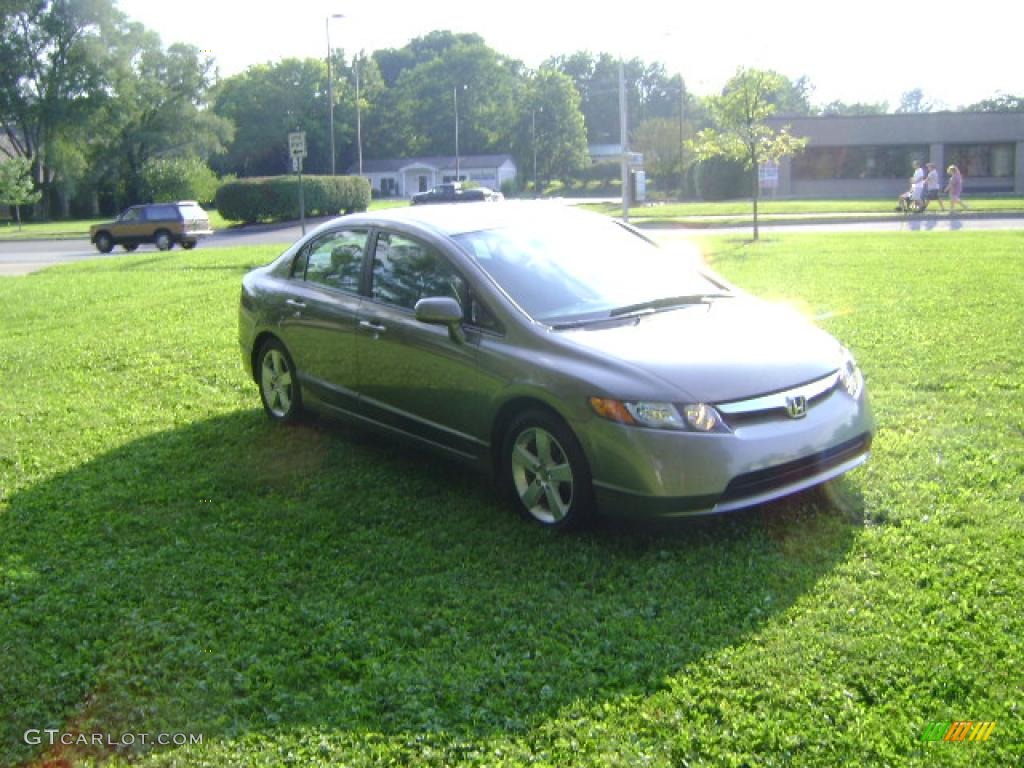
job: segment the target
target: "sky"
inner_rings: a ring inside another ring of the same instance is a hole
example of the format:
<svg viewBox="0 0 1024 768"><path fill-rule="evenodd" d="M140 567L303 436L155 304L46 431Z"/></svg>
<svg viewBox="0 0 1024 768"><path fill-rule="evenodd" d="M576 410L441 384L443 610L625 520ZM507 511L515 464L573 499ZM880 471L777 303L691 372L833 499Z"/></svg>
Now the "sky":
<svg viewBox="0 0 1024 768"><path fill-rule="evenodd" d="M771 68L793 79L806 75L814 86L811 103L887 101L893 110L904 92L917 88L938 108L955 108L1003 93L1024 96L1024 67L1020 60L1024 7L1018 0L997 0L906 2L811 0L647 0L637 3L566 0L412 0L293 0L289 4L230 0L177 0L173 4L143 0L116 0L121 11L159 33L164 44L189 42L215 58L222 77L238 73L250 66L291 57L325 57L329 15L344 15L329 22L331 46L349 51L396 47L438 28L480 34L493 49L535 67L550 56L588 50L663 62L669 74L682 74L690 91L703 95L718 91L739 66Z"/></svg>

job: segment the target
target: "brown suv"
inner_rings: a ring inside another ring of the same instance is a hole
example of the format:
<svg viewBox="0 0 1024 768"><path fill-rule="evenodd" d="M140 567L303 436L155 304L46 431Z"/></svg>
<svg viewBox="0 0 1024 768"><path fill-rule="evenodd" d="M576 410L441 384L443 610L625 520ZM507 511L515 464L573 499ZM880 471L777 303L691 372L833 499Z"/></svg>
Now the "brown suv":
<svg viewBox="0 0 1024 768"><path fill-rule="evenodd" d="M161 203L133 206L125 210L116 220L95 225L90 228L90 239L101 253L109 253L118 243L127 251L134 251L141 243L154 243L159 250L169 250L176 242L186 249L194 248L199 238L212 234L208 215L195 201L181 201L172 203Z"/></svg>

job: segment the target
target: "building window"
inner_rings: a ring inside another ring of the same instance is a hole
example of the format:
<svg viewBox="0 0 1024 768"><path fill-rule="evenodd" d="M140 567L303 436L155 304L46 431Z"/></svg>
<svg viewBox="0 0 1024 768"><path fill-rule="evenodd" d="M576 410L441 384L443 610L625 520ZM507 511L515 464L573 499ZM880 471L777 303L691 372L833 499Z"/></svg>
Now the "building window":
<svg viewBox="0 0 1024 768"><path fill-rule="evenodd" d="M929 147L925 145L891 145L879 146L810 147L793 159L792 164L793 178L797 180L811 180L896 179L909 178L913 171L912 163L916 161L923 165L929 158Z"/></svg>
<svg viewBox="0 0 1024 768"><path fill-rule="evenodd" d="M1014 177L1015 155L1015 146L1009 143L1004 144L954 144L945 146L945 164L955 164L966 177L1010 178Z"/></svg>

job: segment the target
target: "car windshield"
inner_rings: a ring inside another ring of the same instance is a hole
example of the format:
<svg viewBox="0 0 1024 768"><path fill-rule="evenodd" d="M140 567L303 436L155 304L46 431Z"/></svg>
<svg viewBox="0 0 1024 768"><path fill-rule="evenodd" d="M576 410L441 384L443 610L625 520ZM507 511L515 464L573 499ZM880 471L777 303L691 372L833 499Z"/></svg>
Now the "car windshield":
<svg viewBox="0 0 1024 768"><path fill-rule="evenodd" d="M540 220L532 223L467 233L456 236L456 240L509 296L534 319L554 326L603 319L636 311L655 311L685 304L709 295L722 295L725 289L698 272L688 260L659 247L614 222L580 216L554 221Z"/></svg>

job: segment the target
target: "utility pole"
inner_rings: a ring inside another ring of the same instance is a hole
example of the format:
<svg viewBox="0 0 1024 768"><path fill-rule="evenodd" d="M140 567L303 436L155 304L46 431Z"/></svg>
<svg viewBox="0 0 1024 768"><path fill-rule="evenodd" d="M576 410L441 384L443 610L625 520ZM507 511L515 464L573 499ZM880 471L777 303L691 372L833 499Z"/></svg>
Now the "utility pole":
<svg viewBox="0 0 1024 768"><path fill-rule="evenodd" d="M533 108L531 114L532 137L533 159L533 190L535 199L538 195L537 162L536 124L536 108Z"/></svg>
<svg viewBox="0 0 1024 768"><path fill-rule="evenodd" d="M627 118L627 105L625 83L624 63L620 54L619 63L619 95L620 129L621 170L622 188L622 221L629 223L629 200L630 196L628 187L629 175Z"/></svg>
<svg viewBox="0 0 1024 768"><path fill-rule="evenodd" d="M334 101L332 67L331 55L332 51L330 39L330 23L331 19L339 19L344 18L344 14L333 14L325 17L325 26L327 41L327 70L328 92L329 131L330 153L330 171L332 176L336 175L336 159L335 144L334 121Z"/></svg>
<svg viewBox="0 0 1024 768"><path fill-rule="evenodd" d="M361 137L361 112L360 89L359 60L357 59L354 64L355 68L356 119L357 143L358 169L358 173L361 178L363 172L363 157Z"/></svg>
<svg viewBox="0 0 1024 768"><path fill-rule="evenodd" d="M454 117L455 117L454 131L455 145L455 181L458 183L460 174L459 161L459 128L458 105L458 100L457 96L458 90L458 86L453 86Z"/></svg>

